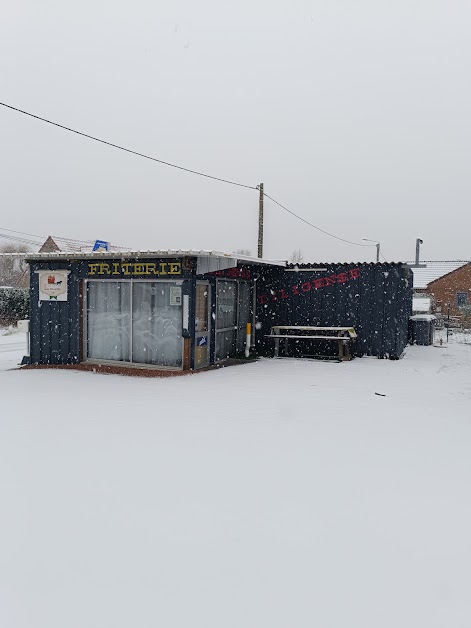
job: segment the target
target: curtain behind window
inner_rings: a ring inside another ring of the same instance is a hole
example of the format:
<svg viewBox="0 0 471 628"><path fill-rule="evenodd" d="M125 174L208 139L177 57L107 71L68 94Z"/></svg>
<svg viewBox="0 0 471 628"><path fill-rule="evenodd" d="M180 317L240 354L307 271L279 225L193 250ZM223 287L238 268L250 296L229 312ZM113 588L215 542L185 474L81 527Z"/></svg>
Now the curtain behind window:
<svg viewBox="0 0 471 628"><path fill-rule="evenodd" d="M182 366L182 304L170 305L170 289L177 284L166 282L135 282L133 286L132 310L133 320L132 358L133 362L166 366Z"/></svg>
<svg viewBox="0 0 471 628"><path fill-rule="evenodd" d="M88 349L87 354L88 358L122 361L130 361L130 303L131 287L129 283L108 281L93 281L88 283L87 306Z"/></svg>

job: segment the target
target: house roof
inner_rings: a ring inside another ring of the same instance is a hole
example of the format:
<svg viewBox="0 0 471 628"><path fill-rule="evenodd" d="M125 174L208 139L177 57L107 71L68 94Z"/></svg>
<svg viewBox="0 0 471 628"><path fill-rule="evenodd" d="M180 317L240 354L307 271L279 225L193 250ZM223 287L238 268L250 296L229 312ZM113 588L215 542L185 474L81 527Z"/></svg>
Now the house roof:
<svg viewBox="0 0 471 628"><path fill-rule="evenodd" d="M92 251L96 241L84 241L71 239L58 236L49 236L40 248L38 253L53 253L57 252L70 253L93 252ZM120 247L109 245L109 251L118 251L122 248Z"/></svg>
<svg viewBox="0 0 471 628"><path fill-rule="evenodd" d="M421 289L427 288L430 283L454 271L471 262L464 260L457 260L455 261L421 261L421 264L425 264L425 268L416 268L412 267L414 282L413 281L414 288Z"/></svg>

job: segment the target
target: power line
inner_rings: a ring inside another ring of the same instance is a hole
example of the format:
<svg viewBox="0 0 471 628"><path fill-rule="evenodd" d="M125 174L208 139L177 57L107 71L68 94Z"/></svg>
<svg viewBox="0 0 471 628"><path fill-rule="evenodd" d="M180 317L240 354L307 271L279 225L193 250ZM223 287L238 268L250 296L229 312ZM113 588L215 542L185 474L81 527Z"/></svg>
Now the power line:
<svg viewBox="0 0 471 628"><path fill-rule="evenodd" d="M300 216L293 212L270 196L264 192L264 196L269 199L281 208L306 224L323 233L331 237L346 243L352 244L352 245L365 247L376 246L372 244L363 244L350 241L343 238L335 235L321 228L306 220Z"/></svg>
<svg viewBox="0 0 471 628"><path fill-rule="evenodd" d="M133 150L113 143L71 128L29 112L20 109L6 103L0 102L0 105L9 109L78 135L137 156L189 173L232 185L249 189L260 190L259 186L251 186L230 180L217 177L168 162ZM357 246L375 246L350 241L341 237L335 235L315 225L293 212L270 196L262 191L262 195L269 199L281 208L293 216L320 232L333 238L346 243Z"/></svg>
<svg viewBox="0 0 471 628"><path fill-rule="evenodd" d="M0 239L4 239L11 242L22 244L26 244L40 247L40 243L24 238L9 235L0 233Z"/></svg>
<svg viewBox="0 0 471 628"><path fill-rule="evenodd" d="M46 123L78 135L106 145L135 155L164 165L193 174L221 182L240 187L251 189L257 189L257 187L248 185L214 176L177 165L124 147L88 134L71 128L31 113L12 106L0 101L0 105L22 114L36 119Z"/></svg>
<svg viewBox="0 0 471 628"><path fill-rule="evenodd" d="M40 239L44 239L44 236L39 236L35 234L32 234L19 231L0 227L0 231L6 231L12 233L34 237Z"/></svg>

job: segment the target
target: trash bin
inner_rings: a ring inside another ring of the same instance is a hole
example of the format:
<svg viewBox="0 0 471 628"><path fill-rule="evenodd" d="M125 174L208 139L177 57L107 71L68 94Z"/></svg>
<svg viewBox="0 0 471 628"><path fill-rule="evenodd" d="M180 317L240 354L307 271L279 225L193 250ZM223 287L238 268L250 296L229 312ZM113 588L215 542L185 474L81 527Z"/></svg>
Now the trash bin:
<svg viewBox="0 0 471 628"><path fill-rule="evenodd" d="M434 336L434 331L437 318L435 316L430 314L419 314L410 317L411 331L410 336L411 344L422 345L428 346L433 344Z"/></svg>

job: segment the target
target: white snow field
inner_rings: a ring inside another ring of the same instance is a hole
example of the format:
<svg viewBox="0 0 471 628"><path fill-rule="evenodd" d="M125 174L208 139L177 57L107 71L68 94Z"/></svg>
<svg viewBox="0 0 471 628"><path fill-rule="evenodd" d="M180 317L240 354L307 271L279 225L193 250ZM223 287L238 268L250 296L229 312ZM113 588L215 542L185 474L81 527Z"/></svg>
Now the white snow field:
<svg viewBox="0 0 471 628"><path fill-rule="evenodd" d="M447 348L409 347L403 360L357 359L349 363L328 363L305 360L267 360L195 375L166 379L147 379L58 370L8 370L21 358L24 335L0 337L0 628L462 628L471 626L471 347L455 338Z"/></svg>

